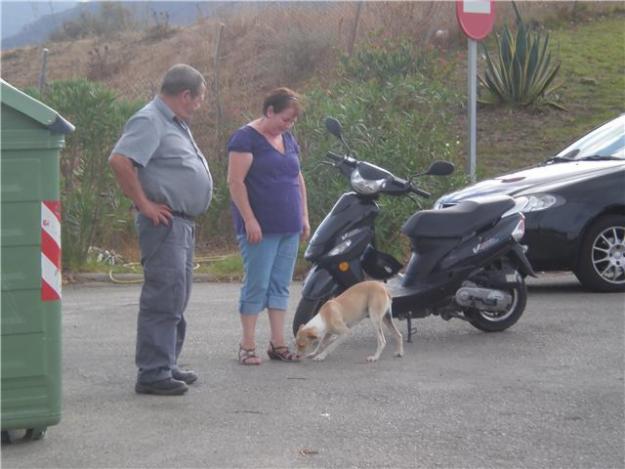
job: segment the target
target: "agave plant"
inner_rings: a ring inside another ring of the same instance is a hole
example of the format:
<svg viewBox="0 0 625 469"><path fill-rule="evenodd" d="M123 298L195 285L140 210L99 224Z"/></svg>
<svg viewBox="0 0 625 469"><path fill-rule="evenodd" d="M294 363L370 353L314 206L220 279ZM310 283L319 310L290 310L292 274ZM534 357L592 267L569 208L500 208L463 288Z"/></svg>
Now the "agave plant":
<svg viewBox="0 0 625 469"><path fill-rule="evenodd" d="M492 59L484 43L482 46L486 57L487 68L484 77L478 76L483 92L480 97L480 102L486 104L506 103L523 106L542 103L550 105L560 109L565 109L549 96L563 84L555 81L561 63L553 63L549 49L549 35L540 31L529 30L524 23L516 6L513 1L513 5L516 15L516 35L506 25L501 35L497 34L497 55Z"/></svg>

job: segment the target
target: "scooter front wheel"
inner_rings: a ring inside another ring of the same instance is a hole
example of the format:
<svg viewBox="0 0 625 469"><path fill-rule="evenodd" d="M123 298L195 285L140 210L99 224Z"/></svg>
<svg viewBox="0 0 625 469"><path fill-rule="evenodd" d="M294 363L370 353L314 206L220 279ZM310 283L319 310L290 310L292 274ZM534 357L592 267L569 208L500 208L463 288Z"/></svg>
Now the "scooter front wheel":
<svg viewBox="0 0 625 469"><path fill-rule="evenodd" d="M293 334L295 337L301 325L305 324L314 317L322 305L326 302L328 298L309 299L304 297L302 297L297 307L293 322Z"/></svg>
<svg viewBox="0 0 625 469"><path fill-rule="evenodd" d="M475 308L471 308L465 311L465 315L470 323L478 329L487 332L497 332L502 331L510 327L516 323L524 312L527 301L527 287L524 281L514 285L509 291L513 298L512 304L506 311L500 312L493 312L480 310Z"/></svg>

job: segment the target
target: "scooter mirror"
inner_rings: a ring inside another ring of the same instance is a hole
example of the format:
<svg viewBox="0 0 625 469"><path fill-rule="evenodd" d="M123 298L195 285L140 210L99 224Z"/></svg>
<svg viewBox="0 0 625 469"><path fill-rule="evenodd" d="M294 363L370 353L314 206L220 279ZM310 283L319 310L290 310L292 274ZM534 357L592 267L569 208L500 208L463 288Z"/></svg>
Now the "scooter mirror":
<svg viewBox="0 0 625 469"><path fill-rule="evenodd" d="M325 126L328 131L329 132L337 138L341 140L342 140L342 127L340 123L337 119L331 117L327 117L325 120Z"/></svg>
<svg viewBox="0 0 625 469"><path fill-rule="evenodd" d="M436 161L432 163L425 174L427 175L442 176L449 175L454 171L455 167L451 162L440 160L442 161Z"/></svg>

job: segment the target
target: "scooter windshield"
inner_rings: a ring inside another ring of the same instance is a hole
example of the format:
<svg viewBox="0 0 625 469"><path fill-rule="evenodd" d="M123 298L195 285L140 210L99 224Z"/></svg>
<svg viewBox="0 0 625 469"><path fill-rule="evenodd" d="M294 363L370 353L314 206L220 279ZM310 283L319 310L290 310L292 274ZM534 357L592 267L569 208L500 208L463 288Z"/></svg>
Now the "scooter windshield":
<svg viewBox="0 0 625 469"><path fill-rule="evenodd" d="M363 162L359 162L357 166L352 172L350 178L350 183L352 187L357 193L365 195L370 195L378 193L383 190L387 180L391 180L393 177L391 173L384 169L369 163Z"/></svg>

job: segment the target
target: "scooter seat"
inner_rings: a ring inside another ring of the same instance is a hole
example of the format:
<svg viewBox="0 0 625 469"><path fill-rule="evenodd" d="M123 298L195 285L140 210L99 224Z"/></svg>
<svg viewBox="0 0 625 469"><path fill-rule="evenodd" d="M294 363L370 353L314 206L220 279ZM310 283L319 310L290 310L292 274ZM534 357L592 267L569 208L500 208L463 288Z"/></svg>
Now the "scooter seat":
<svg viewBox="0 0 625 469"><path fill-rule="evenodd" d="M420 211L411 216L402 227L401 232L411 238L426 237L438 237L442 238L451 237L458 238L472 233L483 227L491 225L500 218L503 214L514 206L514 200L508 196L492 196L476 199L470 199L464 200L454 206L438 210L426 210Z"/></svg>

